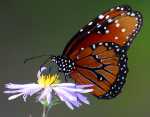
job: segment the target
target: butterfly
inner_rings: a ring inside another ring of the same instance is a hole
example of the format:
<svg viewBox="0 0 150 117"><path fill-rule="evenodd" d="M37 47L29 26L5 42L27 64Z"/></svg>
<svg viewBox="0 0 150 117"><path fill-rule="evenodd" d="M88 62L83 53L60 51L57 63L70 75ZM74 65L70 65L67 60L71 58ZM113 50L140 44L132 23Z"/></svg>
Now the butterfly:
<svg viewBox="0 0 150 117"><path fill-rule="evenodd" d="M65 77L71 77L76 83L81 84L93 84L93 90L92 94L100 99L110 99L116 97L121 91L126 81L128 70L127 63L128 59L127 52L131 45L135 37L139 32L141 28L143 23L143 19L141 13L138 11L133 10L130 6L126 5L117 6L99 15L78 31L69 42L64 49L62 55L58 56L51 56L48 58L48 62L52 62L56 64L59 72L64 73Z"/></svg>

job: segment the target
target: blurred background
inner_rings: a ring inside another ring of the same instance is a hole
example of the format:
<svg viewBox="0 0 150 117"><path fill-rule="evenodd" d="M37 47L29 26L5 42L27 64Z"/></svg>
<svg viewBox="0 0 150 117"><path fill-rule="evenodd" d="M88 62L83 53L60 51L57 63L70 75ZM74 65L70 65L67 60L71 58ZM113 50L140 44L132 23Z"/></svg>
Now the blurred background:
<svg viewBox="0 0 150 117"><path fill-rule="evenodd" d="M150 69L150 45L149 34L150 23L149 4L148 0L80 0L12 0L0 0L0 117L29 117L29 114L32 114L32 117L41 117L41 113L42 109L40 104L35 102L34 97L31 101L30 98L25 104L21 97L13 101L7 101L7 95L3 94L4 84L9 82L20 83L27 83L36 81L36 73L39 66L46 58L37 59L26 64L23 63L24 59L33 56L47 53L59 55L62 51L65 46L72 36L84 25L90 20L105 10L117 5L124 4L128 4L137 10L141 11L144 17L144 25L140 33L133 43L132 48L128 51L129 59L128 63L129 71L126 84L124 88L122 93L116 98L111 100L98 100L92 96L90 97L91 105L89 106L83 106L80 108L73 111L69 109L63 104L58 105L52 108L49 114L49 117L78 117L92 117L146 117L150 116L150 91L150 75L149 77Z"/></svg>

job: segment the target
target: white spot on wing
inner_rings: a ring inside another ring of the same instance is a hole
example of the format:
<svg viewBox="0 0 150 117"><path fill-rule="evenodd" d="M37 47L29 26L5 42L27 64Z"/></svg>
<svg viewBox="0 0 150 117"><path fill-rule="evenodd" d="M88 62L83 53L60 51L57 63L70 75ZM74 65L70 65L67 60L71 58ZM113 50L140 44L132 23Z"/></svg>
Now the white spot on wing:
<svg viewBox="0 0 150 117"><path fill-rule="evenodd" d="M84 49L85 48L81 48L82 52Z"/></svg>
<svg viewBox="0 0 150 117"><path fill-rule="evenodd" d="M112 11L115 9L113 8L111 9L109 10Z"/></svg>
<svg viewBox="0 0 150 117"><path fill-rule="evenodd" d="M121 50L119 48L115 50L118 52Z"/></svg>
<svg viewBox="0 0 150 117"><path fill-rule="evenodd" d="M127 29L123 28L122 27L121 32L125 32L126 30Z"/></svg>
<svg viewBox="0 0 150 117"><path fill-rule="evenodd" d="M108 28L104 27L105 30Z"/></svg>
<svg viewBox="0 0 150 117"><path fill-rule="evenodd" d="M121 13L121 16L124 16L125 14L126 13Z"/></svg>
<svg viewBox="0 0 150 117"><path fill-rule="evenodd" d="M126 36L127 41L129 38L129 36Z"/></svg>
<svg viewBox="0 0 150 117"><path fill-rule="evenodd" d="M125 8L121 8L122 12L124 9Z"/></svg>
<svg viewBox="0 0 150 117"><path fill-rule="evenodd" d="M105 33L108 34L109 33L109 29L108 31L107 29Z"/></svg>
<svg viewBox="0 0 150 117"><path fill-rule="evenodd" d="M104 14L103 16L102 14L98 16L99 19L103 19L104 18Z"/></svg>
<svg viewBox="0 0 150 117"><path fill-rule="evenodd" d="M84 31L82 30L84 29L80 29L80 32Z"/></svg>
<svg viewBox="0 0 150 117"><path fill-rule="evenodd" d="M117 10L121 8L119 7L116 8Z"/></svg>
<svg viewBox="0 0 150 117"><path fill-rule="evenodd" d="M136 17L137 22L138 20L138 18Z"/></svg>
<svg viewBox="0 0 150 117"><path fill-rule="evenodd" d="M118 22L116 25L117 29L120 25Z"/></svg>
<svg viewBox="0 0 150 117"><path fill-rule="evenodd" d="M104 43L99 43L99 45L102 45Z"/></svg>
<svg viewBox="0 0 150 117"><path fill-rule="evenodd" d="M113 20L112 19L108 19L108 23L111 23Z"/></svg>
<svg viewBox="0 0 150 117"><path fill-rule="evenodd" d="M132 13L128 12L127 15L130 15Z"/></svg>
<svg viewBox="0 0 150 117"><path fill-rule="evenodd" d="M118 23L119 20L115 20L115 23Z"/></svg>
<svg viewBox="0 0 150 117"><path fill-rule="evenodd" d="M94 43L92 46L93 49L96 49L96 45Z"/></svg>
<svg viewBox="0 0 150 117"><path fill-rule="evenodd" d="M119 39L117 38L119 37L115 36L115 40Z"/></svg>
<svg viewBox="0 0 150 117"><path fill-rule="evenodd" d="M108 19L110 16L108 15L104 18Z"/></svg>
<svg viewBox="0 0 150 117"><path fill-rule="evenodd" d="M136 13L131 13L131 17L132 15L134 18L135 14Z"/></svg>
<svg viewBox="0 0 150 117"><path fill-rule="evenodd" d="M89 26L93 24L93 22L89 22L88 26L89 24Z"/></svg>
<svg viewBox="0 0 150 117"><path fill-rule="evenodd" d="M135 27L139 26L137 25L139 24L135 24Z"/></svg>
<svg viewBox="0 0 150 117"><path fill-rule="evenodd" d="M127 46L130 46L130 43L128 41Z"/></svg>
<svg viewBox="0 0 150 117"><path fill-rule="evenodd" d="M96 33L101 34L101 32L99 31Z"/></svg>
<svg viewBox="0 0 150 117"><path fill-rule="evenodd" d="M90 34L92 32L89 31L86 33Z"/></svg>
<svg viewBox="0 0 150 117"><path fill-rule="evenodd" d="M105 46L108 46L108 43L105 43Z"/></svg>
<svg viewBox="0 0 150 117"><path fill-rule="evenodd" d="M79 56L77 56L77 60L79 60Z"/></svg>
<svg viewBox="0 0 150 117"><path fill-rule="evenodd" d="M95 56L98 60L99 56L98 55Z"/></svg>
<svg viewBox="0 0 150 117"><path fill-rule="evenodd" d="M125 42L124 40L123 44L127 43Z"/></svg>
<svg viewBox="0 0 150 117"><path fill-rule="evenodd" d="M100 28L102 26L99 24L97 24L97 28Z"/></svg>

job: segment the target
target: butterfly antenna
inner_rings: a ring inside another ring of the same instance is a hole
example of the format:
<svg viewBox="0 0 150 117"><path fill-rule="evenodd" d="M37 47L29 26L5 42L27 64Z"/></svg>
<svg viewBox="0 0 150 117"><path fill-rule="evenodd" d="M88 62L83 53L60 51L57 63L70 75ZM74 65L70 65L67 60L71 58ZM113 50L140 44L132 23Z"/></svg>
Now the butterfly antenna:
<svg viewBox="0 0 150 117"><path fill-rule="evenodd" d="M24 64L32 60L46 56L49 57L51 55L38 55L40 56L35 56L28 58L27 57L24 61Z"/></svg>

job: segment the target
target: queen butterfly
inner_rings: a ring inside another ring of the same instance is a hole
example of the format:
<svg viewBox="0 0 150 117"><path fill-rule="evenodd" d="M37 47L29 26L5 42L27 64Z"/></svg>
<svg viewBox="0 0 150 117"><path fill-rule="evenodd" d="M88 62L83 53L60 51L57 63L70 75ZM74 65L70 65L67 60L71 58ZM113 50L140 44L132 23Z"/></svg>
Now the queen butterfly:
<svg viewBox="0 0 150 117"><path fill-rule="evenodd" d="M125 83L127 74L128 73L127 62L128 58L127 57L127 51L132 43L134 38L139 32L143 22L142 16L139 11L135 11L130 7L126 5L118 6L111 9L101 14L82 28L70 41L65 48L61 56L50 56L48 62L52 62L56 63L59 71L65 74L65 77L70 76L76 83L83 84L93 84L94 91L91 93L95 96L102 99L110 99L117 96L121 92L122 88Z"/></svg>

